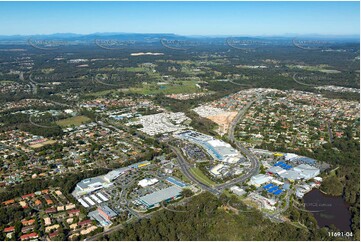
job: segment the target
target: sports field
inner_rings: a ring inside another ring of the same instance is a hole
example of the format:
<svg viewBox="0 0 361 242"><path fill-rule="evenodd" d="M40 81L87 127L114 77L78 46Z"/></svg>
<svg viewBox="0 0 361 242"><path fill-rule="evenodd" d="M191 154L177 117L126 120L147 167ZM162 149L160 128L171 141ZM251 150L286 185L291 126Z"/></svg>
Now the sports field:
<svg viewBox="0 0 361 242"><path fill-rule="evenodd" d="M56 123L60 126L62 127L66 127L74 125L74 126L78 126L85 123L89 122L91 120L88 117L84 116L76 116L74 117L73 117L57 121Z"/></svg>

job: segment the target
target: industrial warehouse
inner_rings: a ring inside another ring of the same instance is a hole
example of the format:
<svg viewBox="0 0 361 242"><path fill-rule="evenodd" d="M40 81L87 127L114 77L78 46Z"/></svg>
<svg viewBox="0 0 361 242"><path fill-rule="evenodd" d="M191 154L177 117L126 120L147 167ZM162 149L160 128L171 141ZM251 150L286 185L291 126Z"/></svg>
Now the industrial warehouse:
<svg viewBox="0 0 361 242"><path fill-rule="evenodd" d="M318 188L322 182L322 178L318 177L322 170L318 167L327 167L327 164L320 163L313 159L307 157L303 157L293 154L288 153L284 154L280 153L274 153L259 149L254 151L263 159L262 164L266 168L263 173L252 176L249 180L247 184L252 187L252 192L246 197L246 201L248 200L254 202L260 209L264 208L270 212L279 210L282 205L281 205L293 192L297 198L302 198L306 193L311 191L314 188ZM245 194L239 189L233 188L232 192L236 194Z"/></svg>
<svg viewBox="0 0 361 242"><path fill-rule="evenodd" d="M172 200L174 200L181 197L181 193L182 189L174 185L174 186L169 187L159 191L143 196L136 200L136 203L141 204L142 204L148 209L160 206L161 201L162 202L168 202Z"/></svg>

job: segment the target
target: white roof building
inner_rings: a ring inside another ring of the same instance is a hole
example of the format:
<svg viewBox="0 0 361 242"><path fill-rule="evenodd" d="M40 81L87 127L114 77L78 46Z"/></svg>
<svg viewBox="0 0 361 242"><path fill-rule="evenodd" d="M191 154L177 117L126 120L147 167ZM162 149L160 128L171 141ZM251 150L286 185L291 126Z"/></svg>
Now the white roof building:
<svg viewBox="0 0 361 242"><path fill-rule="evenodd" d="M306 180L308 180L317 176L320 174L320 170L318 168L311 166L307 164L302 164L298 166L293 168L296 171L300 173L300 176Z"/></svg>
<svg viewBox="0 0 361 242"><path fill-rule="evenodd" d="M278 166L274 166L270 168L266 171L270 173L279 175L285 172L286 172L286 170Z"/></svg>
<svg viewBox="0 0 361 242"><path fill-rule="evenodd" d="M259 175L252 176L250 182L250 184L255 186L257 187L261 185L271 181L273 178L270 176L262 174L257 174Z"/></svg>
<svg viewBox="0 0 361 242"><path fill-rule="evenodd" d="M114 170L113 170L109 172L105 175L104 174L104 179L108 182L110 182L114 180L120 176L122 174L127 171L131 170L131 168L127 167L123 167L125 168L121 168Z"/></svg>
<svg viewBox="0 0 361 242"><path fill-rule="evenodd" d="M290 160L294 159L298 157L299 156L293 153L286 153L285 156L285 160Z"/></svg>
<svg viewBox="0 0 361 242"><path fill-rule="evenodd" d="M139 186L144 187L150 186L156 184L158 181L158 179L154 178L146 178L144 179L143 179L140 181L138 183Z"/></svg>
<svg viewBox="0 0 361 242"><path fill-rule="evenodd" d="M242 195L246 194L246 191L238 186L232 186L230 189L230 191L239 196L243 196Z"/></svg>
<svg viewBox="0 0 361 242"><path fill-rule="evenodd" d="M221 176L220 170L223 168L224 168L225 165L221 163L215 166L210 170L211 174L213 174L215 176Z"/></svg>

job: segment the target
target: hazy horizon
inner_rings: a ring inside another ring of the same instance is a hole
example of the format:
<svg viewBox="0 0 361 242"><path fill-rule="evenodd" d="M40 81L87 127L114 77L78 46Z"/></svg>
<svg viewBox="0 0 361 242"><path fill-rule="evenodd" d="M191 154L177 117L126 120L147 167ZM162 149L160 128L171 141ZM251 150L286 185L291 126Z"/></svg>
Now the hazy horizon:
<svg viewBox="0 0 361 242"><path fill-rule="evenodd" d="M296 35L328 35L337 36L360 35L360 2L0 2L0 35L48 35L56 33L76 33L80 34L107 33L172 33L185 36L271 36Z"/></svg>

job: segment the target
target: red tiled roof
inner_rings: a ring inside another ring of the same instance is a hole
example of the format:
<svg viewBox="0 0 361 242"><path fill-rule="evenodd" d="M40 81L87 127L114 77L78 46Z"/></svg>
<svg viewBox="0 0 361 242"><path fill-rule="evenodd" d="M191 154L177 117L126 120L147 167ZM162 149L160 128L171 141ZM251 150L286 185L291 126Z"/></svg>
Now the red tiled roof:
<svg viewBox="0 0 361 242"><path fill-rule="evenodd" d="M50 209L46 209L45 212L48 213L52 213L57 212L56 208L48 208Z"/></svg>
<svg viewBox="0 0 361 242"><path fill-rule="evenodd" d="M32 225L35 221L35 219L31 219L29 220L23 220L22 223L24 225Z"/></svg>
<svg viewBox="0 0 361 242"><path fill-rule="evenodd" d="M5 233L14 231L15 229L15 227L13 226L11 226L4 229L4 231Z"/></svg>
<svg viewBox="0 0 361 242"><path fill-rule="evenodd" d="M25 199L29 197L33 197L36 195L33 193L29 194L27 194L22 196L23 199Z"/></svg>
<svg viewBox="0 0 361 242"><path fill-rule="evenodd" d="M47 189L43 190L41 192L42 194L46 194L50 191Z"/></svg>
<svg viewBox="0 0 361 242"><path fill-rule="evenodd" d="M9 200L3 202L4 205L8 205L13 203L16 201L13 199Z"/></svg>
<svg viewBox="0 0 361 242"><path fill-rule="evenodd" d="M78 222L78 226L79 224L80 226L92 223L92 220L88 219L89 220L84 220L80 222Z"/></svg>
<svg viewBox="0 0 361 242"><path fill-rule="evenodd" d="M80 211L80 209L72 209L74 210L69 210L68 213L70 214L79 213Z"/></svg>
<svg viewBox="0 0 361 242"><path fill-rule="evenodd" d="M50 234L49 235L50 238L56 237L59 233L59 230L56 231Z"/></svg>
<svg viewBox="0 0 361 242"><path fill-rule="evenodd" d="M23 240L31 238L37 238L38 236L38 234L34 232L33 233L25 234L20 237L21 240Z"/></svg>

